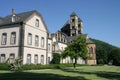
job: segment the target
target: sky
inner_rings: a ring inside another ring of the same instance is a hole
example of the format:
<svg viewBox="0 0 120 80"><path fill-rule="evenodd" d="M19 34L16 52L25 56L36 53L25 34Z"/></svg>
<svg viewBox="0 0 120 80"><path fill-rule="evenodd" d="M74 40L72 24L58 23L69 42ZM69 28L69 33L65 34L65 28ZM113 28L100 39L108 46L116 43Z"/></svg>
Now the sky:
<svg viewBox="0 0 120 80"><path fill-rule="evenodd" d="M70 15L72 12L76 12L76 13L81 20L82 18L83 24L83 33L89 35L89 37L100 40L104 41L115 46L120 47L120 0L0 0L0 17L3 17L11 14L11 11L13 7L15 11L15 13L19 13L33 10L37 10L42 16L47 26L49 31L52 33L56 32L62 28L62 27L65 23L70 17Z"/></svg>

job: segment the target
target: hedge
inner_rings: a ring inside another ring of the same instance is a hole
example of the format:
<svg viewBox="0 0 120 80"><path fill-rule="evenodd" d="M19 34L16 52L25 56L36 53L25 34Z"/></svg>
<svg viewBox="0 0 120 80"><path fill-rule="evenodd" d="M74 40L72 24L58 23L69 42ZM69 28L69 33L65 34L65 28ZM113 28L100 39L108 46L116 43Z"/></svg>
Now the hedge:
<svg viewBox="0 0 120 80"><path fill-rule="evenodd" d="M24 65L20 68L23 70L32 70L45 69L58 69L68 67L73 67L73 64L53 64L45 65L37 64L38 65L31 64L27 64L25 65ZM88 66L85 64L77 64L76 66L78 67L79 66Z"/></svg>
<svg viewBox="0 0 120 80"><path fill-rule="evenodd" d="M5 63L0 63L0 70L9 70L9 64Z"/></svg>

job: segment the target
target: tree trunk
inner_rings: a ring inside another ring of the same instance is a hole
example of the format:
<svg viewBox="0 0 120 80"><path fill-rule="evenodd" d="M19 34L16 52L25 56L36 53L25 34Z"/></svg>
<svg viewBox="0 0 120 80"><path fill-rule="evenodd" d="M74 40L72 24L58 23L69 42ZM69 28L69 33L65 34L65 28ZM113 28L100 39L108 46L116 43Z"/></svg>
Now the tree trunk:
<svg viewBox="0 0 120 80"><path fill-rule="evenodd" d="M85 59L85 64L89 64L87 62L87 59Z"/></svg>
<svg viewBox="0 0 120 80"><path fill-rule="evenodd" d="M77 58L75 58L75 62L73 63L74 69L76 68L77 60Z"/></svg>

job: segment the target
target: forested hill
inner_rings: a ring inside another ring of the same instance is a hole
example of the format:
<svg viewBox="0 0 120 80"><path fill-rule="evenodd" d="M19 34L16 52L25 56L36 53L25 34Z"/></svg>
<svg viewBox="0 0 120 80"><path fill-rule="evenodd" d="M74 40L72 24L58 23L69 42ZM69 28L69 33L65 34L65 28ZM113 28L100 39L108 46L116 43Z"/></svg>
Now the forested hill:
<svg viewBox="0 0 120 80"><path fill-rule="evenodd" d="M93 38L90 39L96 44L96 53L97 63L100 64L108 64L109 62L109 58L108 60L109 57L109 53L110 55L111 51L116 49L120 50L120 48L117 47L110 44L106 42L95 39L91 39Z"/></svg>
<svg viewBox="0 0 120 80"><path fill-rule="evenodd" d="M105 50L109 51L113 49L118 48L118 47L112 45L106 42L95 39L91 38L91 39L96 45L96 49L99 50Z"/></svg>

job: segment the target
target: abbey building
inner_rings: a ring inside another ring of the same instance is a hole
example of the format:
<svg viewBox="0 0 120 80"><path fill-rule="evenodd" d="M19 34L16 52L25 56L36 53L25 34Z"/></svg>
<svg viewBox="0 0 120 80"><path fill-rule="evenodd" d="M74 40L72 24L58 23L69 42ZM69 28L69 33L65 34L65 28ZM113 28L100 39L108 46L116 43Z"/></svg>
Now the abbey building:
<svg viewBox="0 0 120 80"><path fill-rule="evenodd" d="M21 13L16 14L14 11L15 10L12 10L12 14L5 17L0 17L0 62L3 63L3 62L14 63L15 59L19 59L19 57L22 61L20 62L23 64L49 64L53 57L53 54L57 53L61 54L62 50L63 52L67 46L67 44L71 43L72 41L73 40L79 36L84 36L88 44L87 46L86 46L88 50L88 55L92 57L92 59L88 60L87 61L88 64L96 64L96 60L95 45L89 38L87 34L83 34L82 31L82 20L73 12L70 16L70 18L64 25L61 29L62 30L57 31L56 33L50 34L49 30L48 30L44 20L43 19L43 18L39 12L35 10ZM61 60L61 63L71 63L71 61L69 57ZM80 64L84 64L86 62L81 58L79 58L77 62Z"/></svg>

